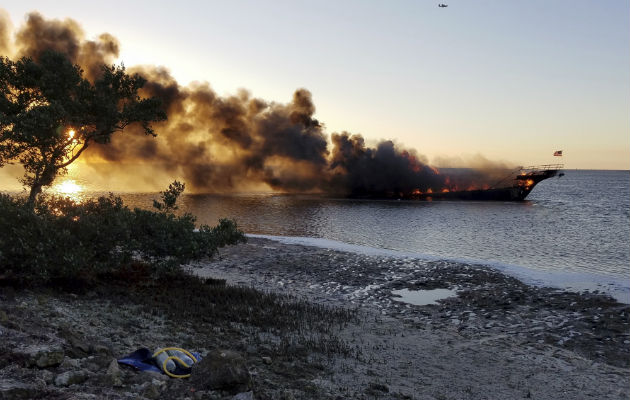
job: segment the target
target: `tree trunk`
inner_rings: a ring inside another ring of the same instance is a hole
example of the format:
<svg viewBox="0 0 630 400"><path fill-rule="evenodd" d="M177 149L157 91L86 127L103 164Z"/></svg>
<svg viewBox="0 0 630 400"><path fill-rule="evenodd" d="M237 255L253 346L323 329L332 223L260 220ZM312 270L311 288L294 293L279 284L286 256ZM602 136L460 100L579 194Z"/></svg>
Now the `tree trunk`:
<svg viewBox="0 0 630 400"><path fill-rule="evenodd" d="M42 173L36 173L32 183L28 201L29 206L33 208L38 195L41 193L44 186L50 186L53 182L57 174L58 168L51 162L50 164L46 164L43 169Z"/></svg>
<svg viewBox="0 0 630 400"><path fill-rule="evenodd" d="M31 188L27 204L31 207L29 208L34 208L35 201L38 195L41 193L42 189L42 184L40 183L34 183L31 187Z"/></svg>

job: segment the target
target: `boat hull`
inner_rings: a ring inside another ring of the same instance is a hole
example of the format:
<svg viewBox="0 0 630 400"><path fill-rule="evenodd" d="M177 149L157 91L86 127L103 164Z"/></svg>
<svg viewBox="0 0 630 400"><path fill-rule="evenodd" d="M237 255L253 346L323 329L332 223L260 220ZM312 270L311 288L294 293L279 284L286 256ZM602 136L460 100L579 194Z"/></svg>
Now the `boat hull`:
<svg viewBox="0 0 630 400"><path fill-rule="evenodd" d="M425 193L413 196L414 199L423 200L457 200L480 201L523 201L540 181L556 176L559 170L555 169L542 169L540 170L531 170L525 173L520 174L515 177L513 185L508 187L461 191L454 191L431 193Z"/></svg>
<svg viewBox="0 0 630 400"><path fill-rule="evenodd" d="M479 190L460 191L452 192L428 193L419 195L414 199L423 200L455 200L478 201L521 201L525 199L530 192L532 188L507 187L509 188L502 188Z"/></svg>
<svg viewBox="0 0 630 400"><path fill-rule="evenodd" d="M517 170L512 172L492 187L484 189L476 189L460 191L444 189L441 191L432 192L430 188L425 192L421 192L420 189L391 191L383 193L383 192L354 193L348 196L353 198L368 199L427 200L425 201L440 200L488 201L523 201L538 183L544 180L557 175L561 176L565 174L559 173L563 165L561 164L549 164L540 166L522 167Z"/></svg>

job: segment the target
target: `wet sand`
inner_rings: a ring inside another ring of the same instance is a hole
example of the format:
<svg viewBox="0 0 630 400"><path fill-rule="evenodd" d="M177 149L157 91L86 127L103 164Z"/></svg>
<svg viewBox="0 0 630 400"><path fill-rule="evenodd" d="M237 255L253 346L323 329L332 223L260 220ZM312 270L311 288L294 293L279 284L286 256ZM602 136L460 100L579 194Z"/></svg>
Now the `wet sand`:
<svg viewBox="0 0 630 400"><path fill-rule="evenodd" d="M630 349L629 306L597 293L573 293L550 288L535 288L487 267L446 262L356 254L298 245L289 245L266 239L250 238L249 243L223 249L219 258L193 266L193 271L201 276L225 279L230 284L250 286L258 289L292 294L316 303L357 309L361 317L358 323L350 324L337 334L353 348L353 356L336 358L314 383L332 398L489 399L524 398L547 399L624 399L630 397ZM391 291L401 289L415 290L452 289L458 294L431 305L412 305L401 301Z"/></svg>

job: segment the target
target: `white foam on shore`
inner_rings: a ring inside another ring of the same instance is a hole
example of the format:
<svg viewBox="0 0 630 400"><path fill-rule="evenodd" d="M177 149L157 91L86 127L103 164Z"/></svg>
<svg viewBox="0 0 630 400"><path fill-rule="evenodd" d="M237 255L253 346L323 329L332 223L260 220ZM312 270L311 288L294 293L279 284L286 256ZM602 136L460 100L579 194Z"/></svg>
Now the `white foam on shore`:
<svg viewBox="0 0 630 400"><path fill-rule="evenodd" d="M383 256L399 258L412 258L427 261L436 261L441 260L451 262L489 266L530 285L552 287L578 292L598 290L611 296L620 302L630 305L630 280L623 278L587 273L540 270L521 266L491 261L449 257L440 257L419 253L400 251L346 243L329 239L309 237L275 236L267 235L247 234L247 237L268 239L285 244L301 245L328 249L372 256Z"/></svg>

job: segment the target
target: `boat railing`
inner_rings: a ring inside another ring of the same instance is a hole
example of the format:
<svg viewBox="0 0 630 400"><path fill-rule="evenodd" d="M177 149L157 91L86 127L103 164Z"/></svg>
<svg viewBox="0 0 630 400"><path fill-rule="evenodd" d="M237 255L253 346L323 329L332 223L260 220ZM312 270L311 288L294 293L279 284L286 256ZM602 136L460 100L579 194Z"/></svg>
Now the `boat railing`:
<svg viewBox="0 0 630 400"><path fill-rule="evenodd" d="M565 167L563 164L542 164L544 165L529 166L525 167L519 166L514 170L511 171L508 175L503 178L499 180L493 185L491 185L491 188L497 188L509 182L513 182L519 175L523 175L531 173L543 172L544 171L559 170Z"/></svg>
<svg viewBox="0 0 630 400"><path fill-rule="evenodd" d="M521 167L520 168L521 171L542 171L555 170L559 170L564 168L564 164L563 164L557 163L559 164L546 164L533 166Z"/></svg>

